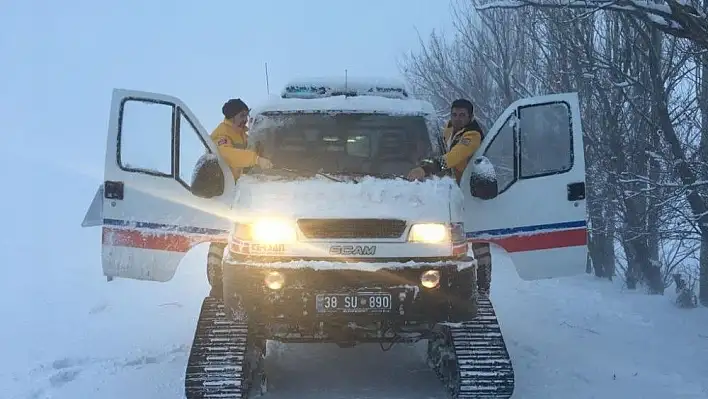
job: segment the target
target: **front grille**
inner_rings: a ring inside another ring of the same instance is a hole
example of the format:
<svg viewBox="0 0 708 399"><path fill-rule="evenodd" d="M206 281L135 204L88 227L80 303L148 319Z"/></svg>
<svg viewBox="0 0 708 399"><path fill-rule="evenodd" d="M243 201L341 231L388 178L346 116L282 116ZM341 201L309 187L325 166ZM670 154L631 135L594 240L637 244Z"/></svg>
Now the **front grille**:
<svg viewBox="0 0 708 399"><path fill-rule="evenodd" d="M391 239L400 238L403 234L407 224L404 220L390 219L298 219L298 226L306 238L313 239Z"/></svg>

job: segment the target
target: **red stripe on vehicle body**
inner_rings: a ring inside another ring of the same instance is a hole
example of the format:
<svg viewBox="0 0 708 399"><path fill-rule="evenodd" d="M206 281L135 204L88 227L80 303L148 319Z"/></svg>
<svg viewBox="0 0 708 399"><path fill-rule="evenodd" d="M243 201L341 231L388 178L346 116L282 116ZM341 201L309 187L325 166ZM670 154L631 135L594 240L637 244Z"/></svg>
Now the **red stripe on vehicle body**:
<svg viewBox="0 0 708 399"><path fill-rule="evenodd" d="M193 235L181 233L175 233L104 227L102 237L102 245L180 252L187 252L191 247L204 242L219 242L226 243L226 237L197 234ZM587 245L587 228L546 232L535 234L525 234L500 237L492 237L484 239L475 238L468 241L472 243L490 242L500 246L510 253L579 246ZM466 245L452 249L456 253L462 250L466 250Z"/></svg>
<svg viewBox="0 0 708 399"><path fill-rule="evenodd" d="M485 239L471 239L470 242L475 243L490 242L498 245L504 248L508 253L531 251L558 248L563 248L587 245L587 228L546 232L535 234L515 235L503 237L492 237Z"/></svg>
<svg viewBox="0 0 708 399"><path fill-rule="evenodd" d="M103 227L102 241L103 245L122 247L126 247L177 252L186 252L195 245L205 242L226 242L225 237L221 237L204 235L192 235L157 232L150 232L135 230Z"/></svg>
<svg viewBox="0 0 708 399"><path fill-rule="evenodd" d="M453 256L457 256L466 254L468 251L468 243L464 243L459 245L453 245L452 254Z"/></svg>

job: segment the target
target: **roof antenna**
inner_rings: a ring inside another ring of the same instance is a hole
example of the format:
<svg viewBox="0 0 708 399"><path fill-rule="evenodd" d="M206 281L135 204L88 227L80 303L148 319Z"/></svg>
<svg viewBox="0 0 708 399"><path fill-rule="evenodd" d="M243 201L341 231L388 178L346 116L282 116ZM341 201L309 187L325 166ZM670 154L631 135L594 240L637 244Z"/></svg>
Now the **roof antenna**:
<svg viewBox="0 0 708 399"><path fill-rule="evenodd" d="M269 88L269 83L268 68L267 61L265 64L265 71L266 83L267 93L268 97L270 95Z"/></svg>
<svg viewBox="0 0 708 399"><path fill-rule="evenodd" d="M346 68L345 70L345 92L347 91L348 87L348 72Z"/></svg>

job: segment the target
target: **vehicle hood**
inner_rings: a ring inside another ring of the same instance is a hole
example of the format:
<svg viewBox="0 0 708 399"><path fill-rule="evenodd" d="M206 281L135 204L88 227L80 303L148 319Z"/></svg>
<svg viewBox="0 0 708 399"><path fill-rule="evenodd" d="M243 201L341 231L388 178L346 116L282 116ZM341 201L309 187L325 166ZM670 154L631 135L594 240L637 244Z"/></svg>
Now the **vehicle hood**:
<svg viewBox="0 0 708 399"><path fill-rule="evenodd" d="M336 182L321 176L293 181L283 180L270 180L253 176L242 176L237 185L233 209L238 218L252 219L266 217L295 219L300 218L394 218L415 221L445 222L450 220L450 206L459 206L462 202L462 193L451 178L435 178L420 182L412 182L402 179L381 179L367 176L357 182Z"/></svg>

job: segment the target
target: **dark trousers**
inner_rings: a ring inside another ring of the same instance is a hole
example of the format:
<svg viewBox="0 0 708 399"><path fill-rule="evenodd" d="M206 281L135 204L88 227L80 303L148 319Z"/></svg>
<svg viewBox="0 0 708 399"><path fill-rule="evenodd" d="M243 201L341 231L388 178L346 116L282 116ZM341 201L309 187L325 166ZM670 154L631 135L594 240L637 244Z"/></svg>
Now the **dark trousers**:
<svg viewBox="0 0 708 399"><path fill-rule="evenodd" d="M491 278L492 266L490 245L487 243L473 243L472 248L474 255L478 262L477 277L478 292L485 294L489 294L491 282Z"/></svg>
<svg viewBox="0 0 708 399"><path fill-rule="evenodd" d="M226 243L218 243L212 242L209 247L209 251L207 257L207 273L208 281L212 288L211 293L212 296L219 297L222 295L223 286L222 281L222 262L224 251L226 247Z"/></svg>

